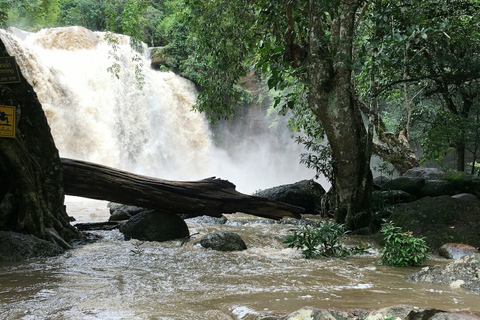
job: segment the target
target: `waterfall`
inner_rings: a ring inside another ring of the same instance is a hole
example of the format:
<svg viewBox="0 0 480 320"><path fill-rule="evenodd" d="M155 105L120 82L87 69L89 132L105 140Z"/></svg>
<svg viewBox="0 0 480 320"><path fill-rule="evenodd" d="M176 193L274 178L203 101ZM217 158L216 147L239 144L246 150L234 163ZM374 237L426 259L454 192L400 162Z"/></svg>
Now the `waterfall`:
<svg viewBox="0 0 480 320"><path fill-rule="evenodd" d="M10 27L9 32L2 32L1 36L10 54L15 56L22 72L36 92L46 114L57 147L61 156L94 162L134 172L170 179L189 179L204 178L211 164L211 140L207 123L202 115L191 110L196 98L196 93L192 83L170 72L160 72L150 69L148 49L144 48L144 56L131 49L128 36L114 35L117 42L114 47L106 39L105 33L91 31L81 27L44 29L35 33L27 33ZM135 77L136 66L139 66L145 82L143 89L139 89L139 80ZM118 78L108 70L115 62L119 65Z"/></svg>
<svg viewBox="0 0 480 320"><path fill-rule="evenodd" d="M0 31L0 36L11 56L15 56L22 73L34 88L46 114L60 156L93 162L136 173L172 180L194 180L214 176L232 181L239 191L247 193L277 185L312 177L313 173L297 163L301 150L283 146L295 144L292 140L283 143L272 152L268 139L259 136L252 140L243 139L243 143L232 142L222 148L233 148L234 153L214 146L208 123L203 115L192 110L197 94L191 82L171 72L162 72L151 69L148 48L143 47L143 55L132 49L129 36L91 31L82 27L47 28L31 34L14 28ZM118 65L118 78L108 69ZM109 36L116 42L107 41ZM239 149L242 144L245 148Z"/></svg>

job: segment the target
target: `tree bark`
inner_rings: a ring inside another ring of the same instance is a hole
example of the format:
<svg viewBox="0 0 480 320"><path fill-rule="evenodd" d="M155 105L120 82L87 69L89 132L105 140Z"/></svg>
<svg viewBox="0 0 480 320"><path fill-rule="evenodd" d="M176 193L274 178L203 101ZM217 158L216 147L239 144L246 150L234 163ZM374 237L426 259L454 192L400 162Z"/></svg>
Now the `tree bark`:
<svg viewBox="0 0 480 320"><path fill-rule="evenodd" d="M324 128L332 150L335 189L337 194L336 222L345 224L349 229L359 229L369 225L371 215L369 210L372 186L372 176L366 154L366 130L362 120L360 112L354 101L353 87L351 82L352 72L350 65L352 58L352 48L354 37L354 22L356 13L361 1L340 1L340 9L337 16L330 14L332 21L331 33L333 38L332 42L336 53L327 49L321 39L325 39L326 35L319 17L324 15L318 1L310 0L310 30L308 75L309 93L309 104L313 111Z"/></svg>
<svg viewBox="0 0 480 320"><path fill-rule="evenodd" d="M224 213L242 212L266 218L277 219L284 217L300 218L300 214L304 212L303 208L240 193L235 190L235 185L225 180L211 178L198 181L170 181L138 175L96 164L69 159L62 159L65 190L66 194L102 200L106 200L148 208L156 209L157 211L191 217L205 215L220 217Z"/></svg>
<svg viewBox="0 0 480 320"><path fill-rule="evenodd" d="M70 223L69 218L65 211L62 173L60 159L56 148L43 110L33 89L20 73L20 83L6 84L0 84L0 105L16 106L17 129L15 138L0 137L0 230L5 230L30 234L49 241L57 243L63 247L69 247L68 241L81 237L79 233ZM0 41L0 56L9 56L4 44Z"/></svg>
<svg viewBox="0 0 480 320"><path fill-rule="evenodd" d="M465 170L465 150L466 150L464 142L458 142L455 147L455 154L456 170L459 172L464 172Z"/></svg>

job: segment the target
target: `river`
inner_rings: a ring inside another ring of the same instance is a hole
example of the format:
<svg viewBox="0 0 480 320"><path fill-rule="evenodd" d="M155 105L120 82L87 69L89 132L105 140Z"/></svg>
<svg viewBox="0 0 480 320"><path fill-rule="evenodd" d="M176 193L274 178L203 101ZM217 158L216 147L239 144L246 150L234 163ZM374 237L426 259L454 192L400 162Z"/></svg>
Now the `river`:
<svg viewBox="0 0 480 320"><path fill-rule="evenodd" d="M260 313L271 311L292 312L304 306L346 308L377 308L394 305L405 304L421 307L433 307L450 311L480 311L480 294L444 286L409 282L403 277L419 268L395 268L379 265L378 248L371 249L367 255L338 259L304 259L298 251L286 247L282 242L292 226L242 214L228 214L228 223L222 225L196 219L187 220L189 228L195 239L182 246L179 241L159 242L124 241L119 231L97 231L102 240L75 248L58 257L18 263L0 263L0 319L83 319L119 320L124 319L158 320L225 319L253 319ZM220 252L204 249L193 243L205 235L218 230L236 232L245 240L248 249L241 252ZM70 197L67 201L67 209L79 222L92 221L105 221L109 214L105 202ZM431 265L447 263L443 258L434 257L426 263ZM345 241L354 245L359 238L351 237ZM362 241L374 245L367 237Z"/></svg>

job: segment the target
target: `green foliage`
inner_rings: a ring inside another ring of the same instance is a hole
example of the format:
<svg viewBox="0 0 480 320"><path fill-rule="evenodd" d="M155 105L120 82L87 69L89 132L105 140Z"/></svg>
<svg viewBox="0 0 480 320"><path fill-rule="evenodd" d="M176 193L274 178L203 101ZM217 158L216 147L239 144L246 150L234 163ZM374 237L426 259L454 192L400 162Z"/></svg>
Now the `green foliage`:
<svg viewBox="0 0 480 320"><path fill-rule="evenodd" d="M424 239L420 238L414 237L411 232L404 232L400 227L396 227L391 221L382 226L381 231L384 235L385 246L382 250L381 264L398 267L417 266L429 258L429 249Z"/></svg>
<svg viewBox="0 0 480 320"><path fill-rule="evenodd" d="M448 152L452 151L457 141L462 139L462 128L463 121L462 117L456 116L447 111L440 110L436 115L431 124L431 125L426 128L424 138L421 140L423 152L422 161L433 160L438 163L442 161L445 156Z"/></svg>
<svg viewBox="0 0 480 320"><path fill-rule="evenodd" d="M107 8L108 2L95 0L59 0L60 11L57 20L57 25L62 26L67 26L78 25L94 31L102 31L106 29L106 19L105 12Z"/></svg>
<svg viewBox="0 0 480 320"><path fill-rule="evenodd" d="M234 113L236 102L244 96L243 91L239 90L238 83L239 79L246 74L246 70L251 66L251 60L254 53L256 40L260 35L255 31L256 18L254 7L246 1L220 1L198 0L185 0L187 10L186 15L189 28L192 33L189 38L190 44L196 48L192 58L197 62L198 71L196 81L202 89L197 99L196 108L200 111L207 111L207 115L213 121L225 118Z"/></svg>
<svg viewBox="0 0 480 320"><path fill-rule="evenodd" d="M9 7L10 7L8 2L6 1L0 1L0 28L5 28L7 27L8 15Z"/></svg>
<svg viewBox="0 0 480 320"><path fill-rule="evenodd" d="M163 67L173 71L192 81L197 82L206 64L200 56L194 56L194 39L191 27L187 22L190 17L190 11L185 6L182 0L173 0L171 1L166 1L164 9L165 13L165 17L158 24L157 30L161 38L163 48L162 53L165 63Z"/></svg>
<svg viewBox="0 0 480 320"><path fill-rule="evenodd" d="M480 8L478 1L463 0L456 2L439 0L433 7L429 1L411 0L396 2L379 0L372 3L358 31L355 55L365 60L355 79L359 94L368 102L374 95L380 102L380 111L387 131L396 133L407 128L410 138L423 138L422 150L426 153L424 159L440 161L452 146L466 141L469 134L477 135L478 130L474 128L467 128L464 124L469 114L478 104L478 100L474 92L478 92L480 73L480 59L477 53L480 48L480 38L477 31L480 20L477 13ZM477 144L471 143L469 148L474 158L472 170L475 166ZM375 85L372 91L372 80ZM377 127L378 131L384 130Z"/></svg>
<svg viewBox="0 0 480 320"><path fill-rule="evenodd" d="M467 177L468 176L464 172L452 171L448 171L442 178L442 179L448 181L453 182L461 180L465 180Z"/></svg>
<svg viewBox="0 0 480 320"><path fill-rule="evenodd" d="M105 37L107 41L111 46L112 50L109 53L109 58L113 58L113 62L111 66L107 68L108 73L109 72L118 79L120 78L120 73L121 69L120 64L119 62L120 58L117 51L118 49L118 39L115 35L115 34L111 32L107 32Z"/></svg>
<svg viewBox="0 0 480 320"><path fill-rule="evenodd" d="M126 0L122 13L121 25L123 33L130 36L135 39L132 44L136 49L140 46L139 42L141 41L142 33L142 28L145 23L145 14L147 10L148 6L148 0Z"/></svg>
<svg viewBox="0 0 480 320"><path fill-rule="evenodd" d="M24 0L20 1L16 0L2 0L0 17L3 21L3 25L8 26L14 26L21 29L32 31L38 30L43 27L50 27L54 26L59 12L59 0Z"/></svg>
<svg viewBox="0 0 480 320"><path fill-rule="evenodd" d="M319 221L310 226L311 225L302 225L290 230L291 234L287 236L286 240L284 242L291 248L296 248L297 250L301 250L306 259L310 259L317 256L334 257L343 257L355 254L364 254L369 247L362 246L361 242L359 242L359 246L348 248L346 247L340 242L341 238L345 236L347 232L345 229L344 225L335 223L330 221Z"/></svg>
<svg viewBox="0 0 480 320"><path fill-rule="evenodd" d="M466 151L474 161L470 163L472 175L475 171L477 159L480 155L480 104L471 106L468 113L459 114L455 114L448 110L439 110L436 114L425 127L421 141L422 151L423 149L422 161L432 160L440 164L444 158L449 152L453 151L460 142L465 146Z"/></svg>

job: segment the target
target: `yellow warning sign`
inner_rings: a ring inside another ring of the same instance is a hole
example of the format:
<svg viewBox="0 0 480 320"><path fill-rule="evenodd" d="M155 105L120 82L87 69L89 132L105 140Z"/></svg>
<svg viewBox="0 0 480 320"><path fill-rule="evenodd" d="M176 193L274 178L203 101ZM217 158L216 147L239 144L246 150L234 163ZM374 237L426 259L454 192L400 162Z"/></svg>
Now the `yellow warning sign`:
<svg viewBox="0 0 480 320"><path fill-rule="evenodd" d="M21 82L20 78L17 64L16 63L15 57L0 57L0 84L17 83Z"/></svg>
<svg viewBox="0 0 480 320"><path fill-rule="evenodd" d="M16 123L15 119L16 111L14 106L10 106L0 105L0 137L9 137L14 138L15 136L15 129Z"/></svg>

